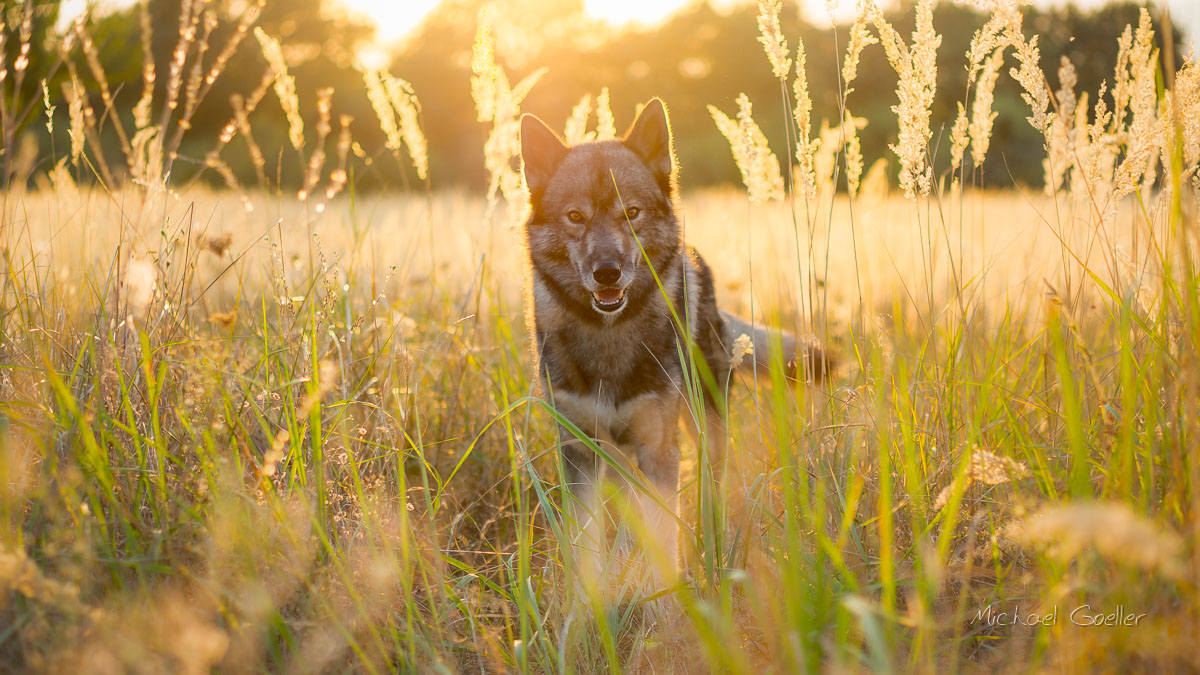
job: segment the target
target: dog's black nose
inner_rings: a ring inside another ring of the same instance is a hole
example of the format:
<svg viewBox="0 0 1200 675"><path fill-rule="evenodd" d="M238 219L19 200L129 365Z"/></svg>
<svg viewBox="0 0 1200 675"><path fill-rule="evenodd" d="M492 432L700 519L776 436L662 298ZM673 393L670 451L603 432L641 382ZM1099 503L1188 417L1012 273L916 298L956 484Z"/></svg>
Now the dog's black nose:
<svg viewBox="0 0 1200 675"><path fill-rule="evenodd" d="M596 264L593 269L593 277L596 282L603 285L608 286L615 284L621 278L621 270L619 264L615 262L609 261Z"/></svg>

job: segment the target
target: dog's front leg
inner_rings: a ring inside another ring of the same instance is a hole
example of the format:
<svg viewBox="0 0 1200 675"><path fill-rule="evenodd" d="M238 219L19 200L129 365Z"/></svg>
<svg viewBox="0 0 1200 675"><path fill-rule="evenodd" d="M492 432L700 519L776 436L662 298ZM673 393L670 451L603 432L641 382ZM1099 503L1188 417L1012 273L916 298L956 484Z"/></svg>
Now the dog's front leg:
<svg viewBox="0 0 1200 675"><path fill-rule="evenodd" d="M679 575L678 550L678 491L680 456L677 434L679 409L679 400L675 397L644 402L633 416L630 424L639 469L648 480L654 494L647 494L640 490L634 490L643 526L644 548L648 549L647 561L651 566L657 592L675 584Z"/></svg>
<svg viewBox="0 0 1200 675"><path fill-rule="evenodd" d="M599 459L595 452L566 429L560 428L560 446L568 491L568 516L572 522L568 528L571 553L578 578L587 593L594 593L598 590L601 577L602 549L605 539L603 514L600 503L599 482L601 475Z"/></svg>

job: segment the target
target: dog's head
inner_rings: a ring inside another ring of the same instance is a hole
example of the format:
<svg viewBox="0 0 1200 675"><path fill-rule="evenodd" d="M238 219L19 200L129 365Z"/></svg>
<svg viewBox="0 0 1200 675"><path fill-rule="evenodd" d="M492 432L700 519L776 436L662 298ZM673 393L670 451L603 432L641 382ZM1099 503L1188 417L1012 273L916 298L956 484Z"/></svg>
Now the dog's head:
<svg viewBox="0 0 1200 675"><path fill-rule="evenodd" d="M521 151L532 208L526 227L530 253L536 267L553 281L577 306L589 306L601 315L614 316L655 289L654 277L645 267L644 258L658 269L683 247L680 228L674 213L675 165L672 140L666 109L659 99L649 101L622 139L585 143L569 147L539 119L527 114L521 120Z"/></svg>

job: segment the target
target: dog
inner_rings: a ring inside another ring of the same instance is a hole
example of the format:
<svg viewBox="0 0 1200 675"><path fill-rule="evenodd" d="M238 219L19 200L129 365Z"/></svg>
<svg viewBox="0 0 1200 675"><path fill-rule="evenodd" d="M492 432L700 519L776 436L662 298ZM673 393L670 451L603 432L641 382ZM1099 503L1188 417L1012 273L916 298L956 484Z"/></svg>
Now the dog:
<svg viewBox="0 0 1200 675"><path fill-rule="evenodd" d="M817 381L825 374L827 360L817 347L803 346L792 334L775 334L718 309L711 270L697 251L687 247L678 211L677 165L667 109L657 97L645 105L623 138L581 143L569 148L553 130L531 114L521 117L521 157L530 200L524 231L530 272L527 305L539 384L553 408L609 455L607 461L565 425L559 425L559 448L576 526L574 550L581 574L594 581L600 573L602 543L606 541L600 501L602 480L640 473L654 492L629 490L642 523L642 539L659 547L654 579L661 589L675 584L678 578L678 493L680 454L677 433L691 373L704 372L704 413L712 472L719 476L725 453L725 426L719 387L730 379L734 344L742 334L751 337L754 357L743 363L767 368L771 342L782 345L787 370ZM611 459L623 465L624 473L609 463Z"/></svg>

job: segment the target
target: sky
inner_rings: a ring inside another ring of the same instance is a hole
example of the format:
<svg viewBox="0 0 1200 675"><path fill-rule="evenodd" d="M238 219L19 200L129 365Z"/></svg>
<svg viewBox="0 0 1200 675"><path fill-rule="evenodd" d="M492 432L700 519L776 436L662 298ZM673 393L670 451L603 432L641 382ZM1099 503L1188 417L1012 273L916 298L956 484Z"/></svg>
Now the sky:
<svg viewBox="0 0 1200 675"><path fill-rule="evenodd" d="M332 0L374 21L377 26L377 39L381 47L385 47L403 38L419 25L420 21L439 4L440 0ZM596 18L606 20L618 26L629 24L652 25L666 18L688 4L699 0L584 0L585 12ZM1184 29L1186 42L1195 45L1200 29L1200 0L1166 0L1174 21ZM64 0L62 15L65 21L82 11L91 0ZM853 20L856 0L833 0L837 3L836 15L839 20ZM810 20L819 21L825 18L824 0L807 0ZM714 7L723 8L753 0L708 0ZM1107 0L1075 0L1076 4L1086 7L1102 5ZM129 5L133 0L102 0L101 5ZM1036 4L1047 5L1064 4L1071 0L1035 0Z"/></svg>
<svg viewBox="0 0 1200 675"><path fill-rule="evenodd" d="M438 5L439 0L336 0L357 13L367 16L376 22L378 40L385 45L402 39L420 23L421 19ZM585 10L592 16L619 25L630 24L653 25L695 0L584 0ZM1183 27L1187 35L1185 39L1193 43L1200 26L1200 0L1166 0L1174 21ZM852 0L838 0L838 19L843 20L852 19L856 2ZM809 19L822 19L825 14L824 1L808 0L811 7ZM710 4L719 8L737 4L740 0L710 0ZM1076 0L1076 4L1086 7L1102 5L1106 0ZM1065 0L1035 0L1043 5L1065 4Z"/></svg>

